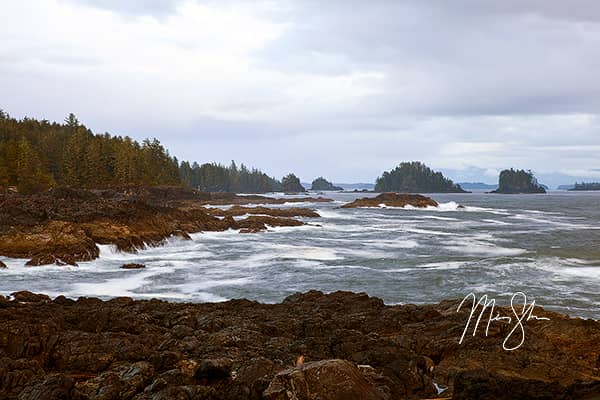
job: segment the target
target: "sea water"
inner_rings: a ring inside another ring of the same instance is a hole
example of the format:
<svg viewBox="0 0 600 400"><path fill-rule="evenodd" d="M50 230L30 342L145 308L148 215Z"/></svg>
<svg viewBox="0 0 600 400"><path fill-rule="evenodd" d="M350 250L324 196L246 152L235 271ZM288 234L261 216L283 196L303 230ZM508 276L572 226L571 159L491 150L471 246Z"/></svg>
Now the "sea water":
<svg viewBox="0 0 600 400"><path fill-rule="evenodd" d="M470 292L508 299L513 292L522 291L543 307L577 316L600 319L600 192L554 192L544 195L499 195L480 192L468 194L432 194L441 206L424 209L383 207L352 209L338 208L344 203L373 194L331 193L332 203L290 203L274 207L304 206L316 209L322 217L303 219L310 224L300 227L273 228L264 233L241 234L236 231L195 233L189 241L173 238L164 246L143 250L135 254L117 252L110 246L101 246L100 258L74 267L24 267L25 260L1 258L9 267L0 271L0 294L22 290L74 297L78 296L156 298L174 301L213 302L236 298L245 298L266 302L278 302L290 294L315 289L327 292L342 290L367 293L382 298L387 304L436 302L448 298L462 298ZM143 263L147 268L139 270L122 270L120 265L131 262Z"/></svg>

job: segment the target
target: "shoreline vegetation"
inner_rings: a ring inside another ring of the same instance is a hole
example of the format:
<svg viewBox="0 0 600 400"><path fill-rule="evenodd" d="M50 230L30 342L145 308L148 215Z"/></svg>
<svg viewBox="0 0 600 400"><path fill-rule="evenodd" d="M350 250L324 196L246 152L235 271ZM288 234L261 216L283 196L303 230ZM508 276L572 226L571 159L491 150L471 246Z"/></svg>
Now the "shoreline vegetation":
<svg viewBox="0 0 600 400"><path fill-rule="evenodd" d="M458 341L470 314L467 306L458 311L459 299L426 305L386 305L379 299L362 293L338 292L327 294L311 291L292 295L276 305L246 300L194 304L120 298L104 301L93 298L70 299L60 296L53 300L45 295L26 292L13 293L10 298L0 296L0 369L0 399L113 399L117 400L218 399L286 400L291 399L371 399L376 400L450 398L457 400L480 398L501 400L516 399L593 399L600 391L598 356L600 352L600 321L573 318L536 307L535 314L550 321L533 320L526 323L526 336L523 345L514 352L501 350L502 343L510 328L502 324L494 324L486 336L482 326L474 336L468 335L460 346ZM507 307L496 307L501 316L513 315Z"/></svg>
<svg viewBox="0 0 600 400"><path fill-rule="evenodd" d="M113 136L108 133L95 134L78 120L74 114L70 114L62 124L29 118L17 120L0 109L0 193L14 192L33 194L59 187L67 187L89 189L106 189L128 186L154 186L177 185L205 192L221 192L246 194L280 192L291 194L307 192L297 176L291 173L279 180L255 168L249 168L242 163L239 167L233 160L228 167L219 163L203 163L180 161L171 155L157 139L145 139L141 143L127 136ZM375 181L374 192L431 193L468 193L459 185L418 161L400 163L396 168L385 172ZM491 193L545 193L544 188L538 184L530 171L509 169L502 172L499 177L499 187ZM312 182L311 189L318 191L336 191L344 189L320 177ZM574 190L598 190L598 184L591 183Z"/></svg>

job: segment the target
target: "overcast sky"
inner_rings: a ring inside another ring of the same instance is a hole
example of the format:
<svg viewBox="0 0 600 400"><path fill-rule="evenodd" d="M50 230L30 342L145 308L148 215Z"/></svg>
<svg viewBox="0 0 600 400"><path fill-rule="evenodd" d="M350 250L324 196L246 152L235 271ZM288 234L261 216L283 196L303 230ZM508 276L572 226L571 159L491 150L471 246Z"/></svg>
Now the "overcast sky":
<svg viewBox="0 0 600 400"><path fill-rule="evenodd" d="M576 179L600 179L600 1L594 0L429 0L400 1L306 0L286 1L102 0L23 0L4 2L0 14L0 107L16 118L25 116L62 121L70 111L94 131L133 136L136 140L155 136L180 159L245 163L277 176L293 171L306 182L321 174L337 182L372 182L377 175L402 161L421 160L457 180L496 182L498 170L509 167L532 169L544 184L568 183Z"/></svg>

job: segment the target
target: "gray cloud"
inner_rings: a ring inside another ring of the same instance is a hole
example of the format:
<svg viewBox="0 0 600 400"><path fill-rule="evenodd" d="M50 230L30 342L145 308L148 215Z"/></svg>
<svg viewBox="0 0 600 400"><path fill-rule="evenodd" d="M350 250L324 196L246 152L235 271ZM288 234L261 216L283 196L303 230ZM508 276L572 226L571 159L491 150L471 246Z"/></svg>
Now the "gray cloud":
<svg viewBox="0 0 600 400"><path fill-rule="evenodd" d="M527 0L488 1L469 0L343 1L193 1L39 0L8 5L0 17L0 106L15 115L61 120L69 112L74 112L94 129L138 137L157 136L181 159L228 162L233 158L279 176L294 169L305 181L322 174L338 181L368 181L401 161L420 159L457 177L489 182L492 171L511 166L530 168L545 178L598 176L596 160L600 143L600 80L596 77L600 64L600 5L597 1ZM52 2L72 8L59 15ZM97 9L110 10L114 14L92 12ZM56 12L52 21L47 19L48 12Z"/></svg>
<svg viewBox="0 0 600 400"><path fill-rule="evenodd" d="M176 9L177 4L182 2L179 0L97 0L67 0L74 3L84 5L90 6L123 14L136 16L141 15L148 15L157 17L161 17L173 13Z"/></svg>

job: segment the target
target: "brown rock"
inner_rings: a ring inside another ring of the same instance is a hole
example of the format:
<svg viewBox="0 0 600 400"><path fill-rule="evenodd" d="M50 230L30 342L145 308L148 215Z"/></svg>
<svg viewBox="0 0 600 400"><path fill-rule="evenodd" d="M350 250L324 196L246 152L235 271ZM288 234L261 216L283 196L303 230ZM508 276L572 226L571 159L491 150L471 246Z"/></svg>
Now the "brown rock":
<svg viewBox="0 0 600 400"><path fill-rule="evenodd" d="M11 295L15 301L26 303L30 303L47 302L51 301L50 297L44 294L37 294L27 291L21 291L17 292L11 293Z"/></svg>
<svg viewBox="0 0 600 400"><path fill-rule="evenodd" d="M127 263L129 264L124 264L119 268L124 269L142 269L147 267L143 264L135 263Z"/></svg>
<svg viewBox="0 0 600 400"><path fill-rule="evenodd" d="M375 207L378 207L382 204L391 207L400 207L411 206L420 208L424 208L429 206L433 207L437 207L438 203L434 200L428 197L416 194L399 194L391 192L388 192L377 195L379 196L358 199L352 202L341 206L341 208Z"/></svg>
<svg viewBox="0 0 600 400"><path fill-rule="evenodd" d="M7 267L5 263L1 261L0 262L0 269L6 269Z"/></svg>
<svg viewBox="0 0 600 400"><path fill-rule="evenodd" d="M313 399L330 400L373 400L390 399L375 386L374 382L370 381L355 365L348 361L336 359L306 363L278 373L264 392L264 399L269 400L309 400Z"/></svg>
<svg viewBox="0 0 600 400"><path fill-rule="evenodd" d="M146 188L142 187L127 187L118 189L89 191L61 188L33 195L16 194L3 198L0 216L0 255L15 258L30 258L26 265L35 266L52 264L63 265L74 265L78 262L93 260L99 256L98 244L112 244L120 251L135 252L146 247L163 245L169 237L175 236L190 240L190 233L205 231L223 231L229 229L243 229L245 233L265 230L267 226L298 226L304 224L288 216L319 217L313 210L298 208L272 210L265 207L234 207L229 211L206 210L203 206L208 200L223 204L282 203L301 199L277 199L260 196L239 196L232 194L220 194L202 193L183 188L169 187ZM235 222L233 215L255 214L241 221ZM331 201L323 198L314 199L304 197L301 201Z"/></svg>
<svg viewBox="0 0 600 400"><path fill-rule="evenodd" d="M50 302L45 296L24 292L12 294L17 301L0 301L0 399L28 398L36 393L59 393L73 381L69 399L99 398L149 400L178 398L249 399L259 400L265 396L306 398L304 389L317 398L332 398L336 396L401 399L450 398L592 399L600 395L600 322L569 317L536 307L535 314L551 321L527 321L523 347L511 352L502 350L502 342L511 328L503 323L492 323L488 337L483 331L474 336L469 333L462 344L457 344L470 311L456 312L459 301L444 301L438 304L386 306L381 300L363 293L311 291L292 295L280 304L261 304L255 301L237 300L211 304L170 303L157 300L136 301L128 298L119 298L108 301L83 297L75 301L60 297ZM304 356L304 363L291 369L300 354ZM438 396L434 385L449 388ZM511 310L499 307L501 315L510 315Z"/></svg>

